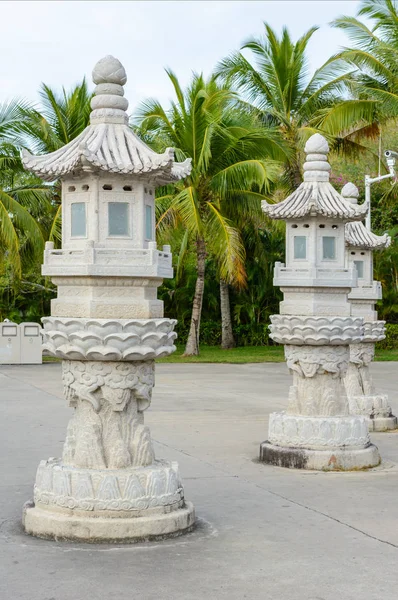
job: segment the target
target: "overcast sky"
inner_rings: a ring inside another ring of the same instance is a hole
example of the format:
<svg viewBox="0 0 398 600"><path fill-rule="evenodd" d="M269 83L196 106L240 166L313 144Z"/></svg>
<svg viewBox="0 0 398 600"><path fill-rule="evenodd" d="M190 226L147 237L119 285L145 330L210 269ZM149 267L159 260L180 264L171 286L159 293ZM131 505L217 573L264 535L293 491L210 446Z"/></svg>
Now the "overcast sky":
<svg viewBox="0 0 398 600"><path fill-rule="evenodd" d="M314 24L321 27L310 42L309 53L311 67L316 68L348 41L344 33L329 27L328 23L338 15L356 15L359 2L334 0L308 1L297 0L249 1L152 1L31 1L0 2L2 27L0 39L0 103L15 96L38 102L38 89L42 81L55 88L71 87L85 76L91 81L91 71L96 61L108 54L114 54L124 65L129 79L125 88L131 111L143 98L156 97L165 102L173 95L164 69L167 65L174 70L184 85L188 82L192 71L210 72L219 59L238 48L247 37L263 33L263 21L267 21L279 32L285 24L295 40Z"/></svg>

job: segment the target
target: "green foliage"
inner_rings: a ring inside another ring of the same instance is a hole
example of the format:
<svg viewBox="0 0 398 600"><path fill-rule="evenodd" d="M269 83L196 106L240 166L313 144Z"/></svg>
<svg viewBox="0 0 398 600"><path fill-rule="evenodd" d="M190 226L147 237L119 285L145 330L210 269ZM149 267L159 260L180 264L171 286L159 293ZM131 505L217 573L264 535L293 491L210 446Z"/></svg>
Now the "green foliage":
<svg viewBox="0 0 398 600"><path fill-rule="evenodd" d="M266 346L273 345L273 341L269 338L268 323L264 323L234 324L233 329L234 338L238 346ZM219 346L221 343L221 332L220 321L211 321L203 320L201 324L201 343L206 346ZM178 335L178 344L185 344L187 340L189 331L189 325L179 321L176 328Z"/></svg>
<svg viewBox="0 0 398 600"><path fill-rule="evenodd" d="M369 128L374 122L376 101L346 95L352 84L352 73L347 67L347 63L339 57L332 57L310 77L307 56L309 42L318 28L313 26L295 43L285 27L279 37L269 24L264 23L265 32L263 38L251 38L242 45L241 51L250 51L252 61L248 60L242 52L236 52L221 61L216 69L217 75L225 81L231 82L243 95L243 99L249 103L251 111L258 115L267 127L272 126L278 127L290 149L290 153L285 163L285 172L284 183L290 189L297 187L301 181L300 167L302 150L308 137L317 132L321 132L337 147L357 152L361 146L357 143L360 138L369 134Z"/></svg>
<svg viewBox="0 0 398 600"><path fill-rule="evenodd" d="M392 350L398 350L398 324L386 324L386 337L384 340L377 343L376 346L377 349Z"/></svg>
<svg viewBox="0 0 398 600"><path fill-rule="evenodd" d="M14 100L0 107L0 274L2 284L0 288L2 306L1 311L10 318L10 314L20 315L27 319L32 314L38 318L47 302L47 287L39 275L45 240L59 242L61 237L60 183L47 184L24 170L21 160L21 149L40 153L54 151L78 135L88 124L91 96L84 81L68 94L64 89L59 97L50 87L43 84L41 92L42 112L21 101ZM43 298L36 299L43 291Z"/></svg>

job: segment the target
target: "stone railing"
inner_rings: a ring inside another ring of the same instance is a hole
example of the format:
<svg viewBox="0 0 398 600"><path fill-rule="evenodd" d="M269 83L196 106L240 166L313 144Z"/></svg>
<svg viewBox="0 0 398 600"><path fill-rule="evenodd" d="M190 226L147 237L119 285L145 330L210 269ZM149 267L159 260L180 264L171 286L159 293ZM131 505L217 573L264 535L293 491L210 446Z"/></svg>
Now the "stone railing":
<svg viewBox="0 0 398 600"><path fill-rule="evenodd" d="M114 249L97 247L90 240L84 248L68 249L54 249L53 242L47 242L44 254L44 262L41 274L51 276L86 275L114 275L127 276L142 275L164 277L172 277L172 255L169 246L164 246L162 251L158 250L155 242L149 242L149 249L130 248L132 249L120 248Z"/></svg>
<svg viewBox="0 0 398 600"><path fill-rule="evenodd" d="M371 286L362 286L358 285L358 287L352 289L348 296L348 300L378 300L382 298L382 287L379 281L374 280Z"/></svg>
<svg viewBox="0 0 398 600"><path fill-rule="evenodd" d="M276 262L274 272L274 285L279 287L296 285L299 286L324 287L343 287L352 288L357 285L357 273L355 267L341 268L302 267L286 267L284 263Z"/></svg>

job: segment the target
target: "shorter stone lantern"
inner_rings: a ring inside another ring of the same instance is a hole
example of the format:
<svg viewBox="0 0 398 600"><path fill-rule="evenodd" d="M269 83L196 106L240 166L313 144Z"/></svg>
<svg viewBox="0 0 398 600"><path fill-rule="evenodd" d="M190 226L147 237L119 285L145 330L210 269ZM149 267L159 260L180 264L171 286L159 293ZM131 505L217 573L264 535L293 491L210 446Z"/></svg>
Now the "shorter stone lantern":
<svg viewBox="0 0 398 600"><path fill-rule="evenodd" d="M274 341L284 344L287 364L293 377L293 384L290 388L287 411L270 414L268 440L260 445L260 460L280 466L297 468L331 470L363 469L377 465L380 460L377 448L370 443L367 420L364 416L350 415L343 381L349 359L349 345L361 342L364 331L362 318L352 316L348 296L352 288L356 286L356 272L354 267L347 268L345 264L345 247L344 226L346 222L363 220L368 207L353 205L342 197L329 182L330 165L327 161L328 145L326 139L315 133L304 146L307 157L304 167L304 182L286 200L274 205L263 202L263 210L270 218L286 220L286 264L275 263L274 284L280 286L285 298L280 305L280 314L271 317L271 336Z"/></svg>
<svg viewBox="0 0 398 600"><path fill-rule="evenodd" d="M387 248L391 242L390 237L386 234L378 236L368 230L362 222L351 222L346 224L345 231L347 266L354 265L357 271L358 283L351 291L348 297L351 304L351 315L364 317L365 327L364 335L360 344L354 344L350 346L350 360L345 379L345 384L351 414L365 415L369 420L369 430L374 431L385 431L397 428L397 418L392 414L387 395L377 393L370 373L369 366L374 357L376 342L385 338L385 321L378 320L375 308L376 302L382 298L382 290L380 282L373 280L373 251ZM359 193L357 187L351 183L346 183L340 194L353 205L357 205Z"/></svg>

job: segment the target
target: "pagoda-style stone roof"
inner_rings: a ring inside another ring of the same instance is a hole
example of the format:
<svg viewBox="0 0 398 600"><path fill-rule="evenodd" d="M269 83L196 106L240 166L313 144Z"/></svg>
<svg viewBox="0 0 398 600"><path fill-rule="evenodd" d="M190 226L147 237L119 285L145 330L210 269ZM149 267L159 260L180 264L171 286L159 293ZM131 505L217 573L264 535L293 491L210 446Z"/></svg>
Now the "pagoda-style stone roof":
<svg viewBox="0 0 398 600"><path fill-rule="evenodd" d="M22 159L24 167L48 182L63 177L73 172L77 173L89 169L127 175L147 175L154 183L164 184L179 180L189 175L191 171L191 158L179 163L174 161L174 150L168 147L163 154L158 154L143 142L129 127L127 114L128 102L124 97L123 87L127 80L124 68L116 58L109 55L98 62L93 71L93 81L97 84L91 106L90 125L76 138L60 149L47 155L35 156L23 150Z"/></svg>
<svg viewBox="0 0 398 600"><path fill-rule="evenodd" d="M262 201L262 209L271 219L295 219L319 215L330 218L336 218L355 221L364 219L369 205L354 205L345 199L329 182L330 165L327 161L327 154L330 149L325 138L319 134L315 134L306 142L305 151L307 155L304 165L304 182L287 198L278 204L270 205L266 201Z"/></svg>
<svg viewBox="0 0 398 600"><path fill-rule="evenodd" d="M387 233L381 236L376 235L372 231L368 230L362 222L350 222L345 225L345 242L347 247L355 247L364 250L377 250L389 247L391 243L391 238ZM353 205L357 205L359 193L358 188L350 182L345 185L341 191L341 195Z"/></svg>

